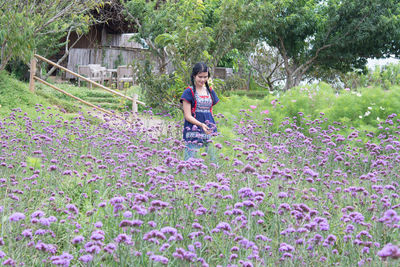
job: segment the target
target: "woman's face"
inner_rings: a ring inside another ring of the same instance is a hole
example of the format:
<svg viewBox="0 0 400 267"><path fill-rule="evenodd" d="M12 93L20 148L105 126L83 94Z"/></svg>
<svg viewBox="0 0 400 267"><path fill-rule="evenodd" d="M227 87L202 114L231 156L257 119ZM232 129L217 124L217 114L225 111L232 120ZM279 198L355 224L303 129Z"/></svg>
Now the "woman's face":
<svg viewBox="0 0 400 267"><path fill-rule="evenodd" d="M208 72L202 72L198 73L195 77L195 84L196 88L201 88L205 86L205 84L208 80Z"/></svg>

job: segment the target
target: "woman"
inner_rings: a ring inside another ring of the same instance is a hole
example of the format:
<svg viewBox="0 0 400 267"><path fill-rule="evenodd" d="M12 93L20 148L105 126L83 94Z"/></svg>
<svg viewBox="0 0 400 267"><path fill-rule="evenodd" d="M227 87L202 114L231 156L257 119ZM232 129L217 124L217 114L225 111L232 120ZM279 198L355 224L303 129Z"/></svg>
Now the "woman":
<svg viewBox="0 0 400 267"><path fill-rule="evenodd" d="M208 82L210 75L207 65L201 62L195 64L192 71L191 78L192 86L185 89L180 100L183 104L184 118L185 119L183 133L183 138L186 143L184 159L195 158L199 149L204 146L211 157L211 161L215 161L215 155L213 152L213 146L209 145L211 137L217 131L212 111L212 107L219 102L218 95L209 87Z"/></svg>

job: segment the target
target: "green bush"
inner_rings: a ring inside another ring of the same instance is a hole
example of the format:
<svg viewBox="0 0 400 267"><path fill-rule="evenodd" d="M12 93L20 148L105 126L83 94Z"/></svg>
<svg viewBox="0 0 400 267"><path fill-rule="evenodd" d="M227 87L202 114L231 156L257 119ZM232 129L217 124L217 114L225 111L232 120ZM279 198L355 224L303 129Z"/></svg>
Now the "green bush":
<svg viewBox="0 0 400 267"><path fill-rule="evenodd" d="M153 67L149 59L139 64L135 64L135 71L137 75L137 80L139 85L141 89L141 95L143 95L145 103L149 106L156 109L171 111L178 108L179 99L185 87L180 76L173 74L169 75L165 74L157 74L153 73Z"/></svg>
<svg viewBox="0 0 400 267"><path fill-rule="evenodd" d="M373 71L367 71L366 73L358 72L351 72L344 75L341 78L345 88L350 88L354 89L362 87L366 87L370 86L377 87L375 86L381 87L387 90L392 86L400 84L400 64L394 64L393 63L383 66L376 66Z"/></svg>
<svg viewBox="0 0 400 267"><path fill-rule="evenodd" d="M246 88L246 80L239 75L235 74L228 77L224 80L213 79L215 84L217 80L218 82L218 87L216 87L221 94L230 94L231 92L235 92L239 90L242 90Z"/></svg>
<svg viewBox="0 0 400 267"><path fill-rule="evenodd" d="M225 95L230 96L236 95L239 96L246 96L250 98L259 99L261 99L269 95L271 93L268 91L264 91L266 90L260 91L255 91L239 90L235 90L233 91L228 91L224 92Z"/></svg>
<svg viewBox="0 0 400 267"><path fill-rule="evenodd" d="M352 127L358 128L363 131L372 132L379 134L382 130L378 126L385 123L386 118L390 115L397 112L400 105L400 86L393 86L386 90L380 87L371 87L361 88L357 91L343 90L337 91L325 83L321 83L316 85L300 86L292 89L280 95L276 94L269 94L263 98L257 99L253 99L246 96L233 95L223 97L221 103L214 108L215 112L223 114L228 119L223 119L220 124L219 129L224 136L228 136L227 132L231 131L232 128L244 121L252 120L257 121L262 121L266 119L270 122L268 126L270 131L275 132L284 129L288 123L295 123L305 135L311 126L308 122L319 120L318 126L327 130L329 125L338 125L343 135L353 131Z"/></svg>

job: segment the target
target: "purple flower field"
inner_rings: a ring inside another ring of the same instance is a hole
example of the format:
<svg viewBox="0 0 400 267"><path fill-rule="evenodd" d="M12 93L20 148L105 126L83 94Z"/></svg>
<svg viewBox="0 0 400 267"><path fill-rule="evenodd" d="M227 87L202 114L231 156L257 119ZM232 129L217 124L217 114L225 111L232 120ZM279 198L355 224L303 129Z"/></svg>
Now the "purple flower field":
<svg viewBox="0 0 400 267"><path fill-rule="evenodd" d="M400 121L395 113L381 123L379 135L352 130L350 134L344 135L340 123L327 125L322 114L320 119L308 120L300 115L301 129L291 118L283 122L279 132L270 132L271 119L255 120L248 113L236 121L234 131L238 138L229 141L217 136L214 145L217 151L218 163L210 163L207 156L187 162L183 161L182 123L177 123L169 126L167 135L156 135L157 129L148 129L139 122L132 126L112 127L109 121L94 125L82 115L68 121L51 109L37 105L38 118L30 118L17 108L8 117L0 119L0 225L0 264L15 266L275 266L397 266L400 257L399 238L400 219L399 178L400 146L399 135ZM219 115L219 124L223 127L223 116Z"/></svg>

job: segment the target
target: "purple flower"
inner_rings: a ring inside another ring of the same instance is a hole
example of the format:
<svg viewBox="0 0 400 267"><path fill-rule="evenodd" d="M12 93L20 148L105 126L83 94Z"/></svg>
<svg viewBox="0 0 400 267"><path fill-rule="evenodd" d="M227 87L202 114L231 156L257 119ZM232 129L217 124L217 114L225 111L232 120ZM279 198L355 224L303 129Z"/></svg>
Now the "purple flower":
<svg viewBox="0 0 400 267"><path fill-rule="evenodd" d="M46 234L46 231L43 229L39 229L35 231L34 235L42 235Z"/></svg>
<svg viewBox="0 0 400 267"><path fill-rule="evenodd" d="M31 214L31 218L40 218L44 216L45 214L43 211L39 210L36 211Z"/></svg>
<svg viewBox="0 0 400 267"><path fill-rule="evenodd" d="M385 212L383 217L378 220L380 222L382 222L389 227L392 227L400 221L400 216L398 216L396 211L392 209L390 209Z"/></svg>
<svg viewBox="0 0 400 267"><path fill-rule="evenodd" d="M51 223L48 218L40 218L39 221L40 224L44 226L50 226Z"/></svg>
<svg viewBox="0 0 400 267"><path fill-rule="evenodd" d="M163 227L161 230L160 228L160 232L164 234L177 235L178 233L177 229L173 228L174 227L170 227L166 226L168 227Z"/></svg>
<svg viewBox="0 0 400 267"><path fill-rule="evenodd" d="M400 258L400 249L396 246L391 244L391 243L387 243L377 254L377 255L384 259L388 258L389 257L393 259L397 259Z"/></svg>
<svg viewBox="0 0 400 267"><path fill-rule="evenodd" d="M128 211L127 211L123 213L123 216L126 218L131 218L132 216L132 212Z"/></svg>
<svg viewBox="0 0 400 267"><path fill-rule="evenodd" d="M85 263L87 263L93 260L93 256L89 254L87 254L82 256L78 259L81 261Z"/></svg>
<svg viewBox="0 0 400 267"><path fill-rule="evenodd" d="M9 258L1 263L3 264L1 265L6 265L15 266L16 264L14 260L10 258Z"/></svg>
<svg viewBox="0 0 400 267"><path fill-rule="evenodd" d="M119 227L131 227L132 225L132 221L128 220L122 220L119 225Z"/></svg>
<svg viewBox="0 0 400 267"><path fill-rule="evenodd" d="M140 227L143 223L143 221L141 220L132 220L131 222L133 227Z"/></svg>
<svg viewBox="0 0 400 267"><path fill-rule="evenodd" d="M116 242L119 243L124 243L130 245L134 244L133 243L131 238L132 237L125 234L119 234L115 239Z"/></svg>
<svg viewBox="0 0 400 267"><path fill-rule="evenodd" d="M70 212L77 214L79 213L79 211L77 207L75 205L71 204L67 204L66 207L66 209Z"/></svg>
<svg viewBox="0 0 400 267"><path fill-rule="evenodd" d="M193 223L192 226L193 228L201 230L203 229L203 226L196 222L197 223Z"/></svg>
<svg viewBox="0 0 400 267"><path fill-rule="evenodd" d="M168 258L164 257L165 256L156 255L152 255L151 257L150 255L150 260L152 260L156 262L160 262L162 264L167 265L169 261Z"/></svg>
<svg viewBox="0 0 400 267"><path fill-rule="evenodd" d="M169 204L170 203L159 200L155 200L151 202L151 206L153 207L160 208L164 208L168 206Z"/></svg>
<svg viewBox="0 0 400 267"><path fill-rule="evenodd" d="M93 225L97 228L102 228L103 224L100 220L99 222L97 222Z"/></svg>
<svg viewBox="0 0 400 267"><path fill-rule="evenodd" d="M162 240L166 240L166 236L160 231L156 230L152 230L144 234L143 239L144 240L148 241L149 240L153 238L157 238Z"/></svg>
<svg viewBox="0 0 400 267"><path fill-rule="evenodd" d="M248 164L239 172L244 173L252 173L256 172L256 169L249 164Z"/></svg>
<svg viewBox="0 0 400 267"><path fill-rule="evenodd" d="M69 266L70 262L74 257L70 254L65 252L62 255L58 256L52 256L50 259L54 265Z"/></svg>
<svg viewBox="0 0 400 267"><path fill-rule="evenodd" d="M170 244L168 243L163 244L160 248L159 251L162 252L169 248L170 246Z"/></svg>
<svg viewBox="0 0 400 267"><path fill-rule="evenodd" d="M215 229L222 230L230 232L232 230L229 224L225 222L220 222L215 228Z"/></svg>
<svg viewBox="0 0 400 267"><path fill-rule="evenodd" d="M104 247L104 251L105 251L111 254L117 247L114 243L110 243L108 244Z"/></svg>
<svg viewBox="0 0 400 267"><path fill-rule="evenodd" d="M285 192L279 192L278 194L278 198L287 198L288 196L289 195Z"/></svg>
<svg viewBox="0 0 400 267"><path fill-rule="evenodd" d="M116 204L120 204L124 202L125 201L123 197L115 197L111 199L109 200L111 201L109 201L111 205L115 206Z"/></svg>
<svg viewBox="0 0 400 267"><path fill-rule="evenodd" d="M31 240L32 236L32 230L30 229L26 229L24 230L23 230L21 234L25 237L30 238Z"/></svg>
<svg viewBox="0 0 400 267"><path fill-rule="evenodd" d="M102 241L106 238L104 237L105 233L101 230L97 230L93 231L91 236L91 240L98 241Z"/></svg>
<svg viewBox="0 0 400 267"><path fill-rule="evenodd" d="M22 220L26 219L25 218L25 215L23 213L17 212L13 214L12 214L9 219L10 222L16 221L15 222Z"/></svg>
<svg viewBox="0 0 400 267"><path fill-rule="evenodd" d="M84 237L82 236L77 236L73 238L71 242L74 244L78 244L83 242L84 241Z"/></svg>
<svg viewBox="0 0 400 267"><path fill-rule="evenodd" d="M253 197L255 194L255 192L250 188L242 188L238 190L238 192L241 198L249 197Z"/></svg>
<svg viewBox="0 0 400 267"><path fill-rule="evenodd" d="M99 243L95 242L91 242L91 241L87 243L84 246L86 252L88 253L97 254L101 251L101 246L100 248Z"/></svg>
<svg viewBox="0 0 400 267"><path fill-rule="evenodd" d="M285 243L281 243L280 246L279 251L282 252L289 252L294 251L294 247Z"/></svg>
<svg viewBox="0 0 400 267"><path fill-rule="evenodd" d="M153 228L157 226L157 223L153 221L149 221L148 224L149 226Z"/></svg>

